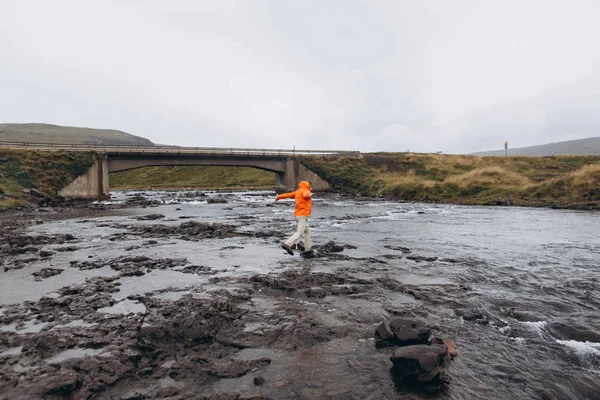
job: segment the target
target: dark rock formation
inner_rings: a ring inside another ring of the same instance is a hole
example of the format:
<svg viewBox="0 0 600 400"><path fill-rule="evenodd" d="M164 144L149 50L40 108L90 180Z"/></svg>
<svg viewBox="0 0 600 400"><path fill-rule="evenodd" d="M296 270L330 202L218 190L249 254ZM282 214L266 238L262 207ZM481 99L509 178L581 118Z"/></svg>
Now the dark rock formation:
<svg viewBox="0 0 600 400"><path fill-rule="evenodd" d="M421 322L413 320L403 319L394 319L388 323L387 321L383 322L376 328L375 335L376 347L380 348L383 347L395 345L405 346L409 345L424 344L428 343L431 333L431 329L427 327Z"/></svg>
<svg viewBox="0 0 600 400"><path fill-rule="evenodd" d="M393 373L399 378L404 381L423 383L427 383L426 390L438 390L444 385L445 369L449 366L451 359L448 349L444 344L435 344L433 345L411 345L398 348L390 358L393 364Z"/></svg>

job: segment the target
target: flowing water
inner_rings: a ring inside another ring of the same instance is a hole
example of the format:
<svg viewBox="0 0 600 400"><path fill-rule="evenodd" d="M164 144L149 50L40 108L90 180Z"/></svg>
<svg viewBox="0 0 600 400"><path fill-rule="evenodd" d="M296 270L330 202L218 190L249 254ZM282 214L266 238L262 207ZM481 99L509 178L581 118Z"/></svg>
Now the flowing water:
<svg viewBox="0 0 600 400"><path fill-rule="evenodd" d="M177 268L153 270L141 277L122 277L120 291L113 294L117 305L97 310L103 314L144 313L147 308L133 300L124 300L129 295L150 293L162 301L175 301L185 295L208 296L211 290L242 287L241 279L259 274L276 276L290 270L304 275L327 273L375 282L367 290L315 297L292 295L277 298L255 291L249 308L265 316L277 314L281 303L292 304L320 324L347 334L294 350L267 347L241 349L235 357L240 360L270 358L271 365L240 377L218 380L211 389L216 393L255 391L273 398L340 399L419 398L422 394L396 383L390 373L392 348L375 349L372 332L381 321L400 315L416 317L433 327L438 335L453 340L459 354L448 370L451 386L437 398L450 399L537 399L539 389L553 389L561 399L600 399L600 213L545 209L417 204L380 201L356 201L334 196L314 199L310 222L315 246L331 241L356 246L342 251L346 259L288 257L279 246L281 237L238 237L194 242L165 237L148 247L148 239L132 235L124 240L109 240L116 234L126 232L125 225L159 224L176 226L188 220L236 225L241 232L280 231L290 235L295 229L290 202L273 203L273 192L209 193L208 198L223 196L230 202L222 204L208 204L205 197L185 196L181 193L145 192L145 197L161 201L158 207L121 210L120 214L89 219L83 218L55 221L29 227L29 235L69 233L80 240L77 251L56 253L50 260L31 263L26 268L3 273L0 307L53 295L64 286L80 283L93 276L110 276L116 273L107 266L91 270L68 269L70 261L105 260L125 255L143 255L153 258L186 258L188 264L210 266L215 275L181 274ZM66 269L63 273L35 282L30 273L46 267ZM266 320L246 323L244 333L263 334L272 328ZM4 327L0 329L34 334L42 324ZM152 213L165 215L159 220L141 221L134 218ZM111 205L127 200L131 193L116 192ZM405 290L391 290L384 282L400 282ZM267 382L258 389L252 379L260 374ZM51 360L78 356L76 349ZM15 354L12 347L0 355Z"/></svg>

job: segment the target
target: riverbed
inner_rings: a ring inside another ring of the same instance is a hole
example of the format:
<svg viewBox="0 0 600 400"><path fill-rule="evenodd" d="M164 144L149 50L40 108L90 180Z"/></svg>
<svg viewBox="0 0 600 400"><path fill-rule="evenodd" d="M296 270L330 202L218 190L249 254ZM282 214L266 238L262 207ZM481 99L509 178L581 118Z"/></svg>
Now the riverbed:
<svg viewBox="0 0 600 400"><path fill-rule="evenodd" d="M274 202L273 192L115 192L110 202L95 202L72 218L60 217L60 212L43 210L15 218L28 223L12 225L4 220L0 285L0 398L127 398L413 399L432 396L418 387L408 386L394 378L390 356L394 349L375 347L374 332L379 323L398 317L415 319L430 327L436 336L453 340L458 354L447 370L447 388L434 396L443 399L536 399L542 390L554 392L559 399L600 399L600 212L504 207L477 207L389 202L378 199L360 200L331 195L315 198L310 221L315 257L290 256L278 245L295 230L292 201Z"/></svg>

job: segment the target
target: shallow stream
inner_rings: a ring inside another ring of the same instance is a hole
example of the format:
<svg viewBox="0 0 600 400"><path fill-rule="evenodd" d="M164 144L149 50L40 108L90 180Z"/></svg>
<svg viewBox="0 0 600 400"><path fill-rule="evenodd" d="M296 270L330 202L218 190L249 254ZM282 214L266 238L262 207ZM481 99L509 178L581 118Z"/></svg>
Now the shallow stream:
<svg viewBox="0 0 600 400"><path fill-rule="evenodd" d="M253 369L239 377L224 378L205 383L212 393L257 393L270 398L337 399L421 398L420 391L397 384L390 374L390 348L375 349L372 333L380 322L398 315L416 318L433 327L436 335L452 339L459 354L448 370L450 388L436 397L443 399L537 399L539 389L552 389L559 399L600 399L600 213L545 209L417 204L380 201L356 201L334 196L314 199L310 223L315 246L331 242L347 246L340 256L306 259L288 256L278 244L295 230L292 202L273 202L274 193L262 192L192 194L145 191L144 198L157 201L156 207L120 209L117 215L49 221L28 228L27 235L72 234L76 239L72 252L56 250L68 244L49 244L41 247L54 255L28 263L25 267L1 273L0 318L15 304L56 297L62 287L84 283L87 278L117 276L107 261L124 256L144 256L153 259L186 259L177 267L149 270L142 276L121 276L119 290L111 294L115 304L98 308L99 318L146 313L146 306L135 300L135 295L147 295L161 302L173 302L185 297L208 298L220 291L239 292L249 287L248 280L257 275L277 277L297 275L299 283L321 275L344 278L324 286L320 281L284 292L274 286L253 289L243 307L246 311L243 334L265 337L277 329L283 332L304 318L330 335L324 340L300 341L297 346L270 344L237 349L231 359L246 361L268 358L271 364ZM127 227L159 224L175 227L187 221L230 224L246 236L190 241L173 235L151 238L132 233ZM20 357L22 341L13 335L28 337L68 329L96 329L97 321L73 315L69 326L32 321L0 325L0 333L11 336L0 344L0 357ZM74 348L56 353L45 362L55 364L73 356L109 357L111 350ZM63 269L60 274L36 281L31 274L44 268ZM74 262L106 262L105 266L87 270L69 267ZM15 364L23 380L38 360ZM210 274L180 272L189 265L210 267ZM133 193L117 192L108 207L127 200ZM207 198L225 198L228 203L207 203ZM304 289L324 290L323 295L311 296ZM260 375L266 382L257 387L252 380ZM136 219L151 214L163 215L153 220ZM176 388L187 384L170 375ZM130 380L128 390L136 390L136 383ZM17 255L10 262L29 256ZM148 317L143 326L153 326Z"/></svg>

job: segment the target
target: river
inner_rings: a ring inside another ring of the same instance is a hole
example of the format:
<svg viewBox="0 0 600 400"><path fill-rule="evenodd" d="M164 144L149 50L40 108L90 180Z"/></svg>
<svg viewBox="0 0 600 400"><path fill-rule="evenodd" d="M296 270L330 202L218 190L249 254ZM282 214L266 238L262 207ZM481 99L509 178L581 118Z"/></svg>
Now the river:
<svg viewBox="0 0 600 400"><path fill-rule="evenodd" d="M197 396L250 394L264 398L341 399L410 399L425 396L420 390L397 383L390 373L392 348L374 348L373 330L383 321L399 316L414 318L432 327L435 335L453 340L458 354L447 371L449 386L436 399L537 399L541 389L553 390L559 399L600 399L600 213L594 212L507 207L480 207L355 200L333 195L315 198L310 223L317 256L320 246L332 241L345 249L308 259L288 256L278 244L295 230L292 202L274 202L274 192L205 193L195 192L143 192L149 207L118 207L139 192L115 192L110 202L94 204L105 212L76 218L44 218L26 227L24 233L33 237L55 238L69 233L74 238L41 240L30 252L5 252L0 295L0 372L13 383L0 396L33 396L38 389L47 395L78 390L102 398L149 398L161 388L164 395ZM23 387L49 371L87 371L82 365L117 358L124 367L117 379L98 388L94 374L87 372L67 390L43 385L36 389ZM208 233L177 228L189 222L219 225ZM209 341L193 335L186 323L211 332ZM61 343L56 349L40 347L40 340ZM99 340L99 331L108 336L119 331L114 340ZM246 367L239 373L232 372L231 361ZM172 339L185 336L194 346ZM122 338L137 337L135 345ZM31 275L42 270L50 276Z"/></svg>

